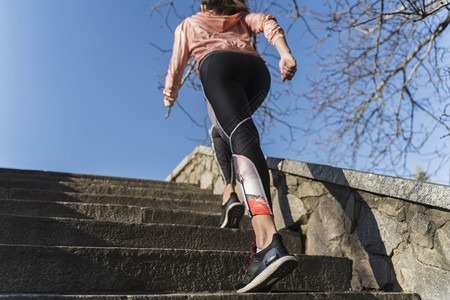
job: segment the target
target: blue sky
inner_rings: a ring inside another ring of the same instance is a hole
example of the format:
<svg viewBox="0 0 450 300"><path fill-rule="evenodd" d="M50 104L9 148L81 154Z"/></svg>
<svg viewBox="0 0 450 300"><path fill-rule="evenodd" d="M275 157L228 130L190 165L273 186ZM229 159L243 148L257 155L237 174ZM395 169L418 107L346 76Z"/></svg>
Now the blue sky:
<svg viewBox="0 0 450 300"><path fill-rule="evenodd" d="M108 0L104 1L0 0L0 107L0 167L61 171L158 179L164 179L184 156L191 152L197 144L184 139L183 131L189 128L190 124L179 118L175 124L176 110L171 120L164 120L165 109L162 104L158 83L151 70L157 62L154 50L148 42L161 39L170 40L169 36L159 36L146 12L145 1Z"/></svg>
<svg viewBox="0 0 450 300"><path fill-rule="evenodd" d="M163 74L166 70L170 55L161 55L149 42L159 43L165 49L170 48L174 36L160 28L161 19L148 17L149 8L145 5L155 2L148 0L0 0L0 167L107 175L154 179L164 179L184 157L193 151L205 134L204 130L193 125L178 107L173 108L170 119L164 120L166 110L162 103L159 80L153 73ZM262 146L265 154L269 156L290 158L308 162L325 163L325 158L318 156L296 157L275 143ZM201 114L205 111L202 94L185 87L180 94L183 106ZM307 69L301 68L293 84L301 86ZM271 134L277 138L281 133L275 129ZM295 39L290 45L300 45ZM304 51L294 46L294 51Z"/></svg>

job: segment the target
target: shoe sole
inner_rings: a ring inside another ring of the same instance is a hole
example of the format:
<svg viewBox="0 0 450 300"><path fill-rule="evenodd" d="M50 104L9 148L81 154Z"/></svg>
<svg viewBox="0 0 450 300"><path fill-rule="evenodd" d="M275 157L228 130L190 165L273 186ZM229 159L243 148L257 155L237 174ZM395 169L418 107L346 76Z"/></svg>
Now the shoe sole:
<svg viewBox="0 0 450 300"><path fill-rule="evenodd" d="M292 272L298 266L298 262L296 258L292 255L288 255L278 259L267 267L263 272L254 278L251 282L241 289L237 290L237 293L256 292L269 292L273 286Z"/></svg>
<svg viewBox="0 0 450 300"><path fill-rule="evenodd" d="M241 219L244 214L244 206L240 203L234 203L229 206L229 207L225 215L225 219L223 223L220 227L221 228L239 228L239 224Z"/></svg>

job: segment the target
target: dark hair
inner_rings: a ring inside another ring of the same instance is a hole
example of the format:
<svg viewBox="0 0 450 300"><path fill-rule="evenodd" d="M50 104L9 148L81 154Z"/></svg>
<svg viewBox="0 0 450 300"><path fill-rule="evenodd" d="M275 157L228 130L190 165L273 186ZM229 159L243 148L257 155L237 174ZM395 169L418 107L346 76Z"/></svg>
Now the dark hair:
<svg viewBox="0 0 450 300"><path fill-rule="evenodd" d="M213 10L216 14L221 15L232 15L240 12L244 12L248 13L249 11L248 5L246 0L202 0L202 5L205 5L207 10Z"/></svg>

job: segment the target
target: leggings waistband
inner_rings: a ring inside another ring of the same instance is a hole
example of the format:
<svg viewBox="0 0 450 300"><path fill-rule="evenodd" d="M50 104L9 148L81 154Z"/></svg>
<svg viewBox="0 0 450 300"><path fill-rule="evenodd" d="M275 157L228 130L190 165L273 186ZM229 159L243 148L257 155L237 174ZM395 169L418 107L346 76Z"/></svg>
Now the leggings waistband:
<svg viewBox="0 0 450 300"><path fill-rule="evenodd" d="M206 59L210 57L214 54L223 52L234 53L238 54L247 55L255 57L261 58L261 57L254 54L242 51L236 50L215 50L217 51L213 51L205 55L201 60L199 64L198 69L200 70L202 66L204 61L206 61Z"/></svg>

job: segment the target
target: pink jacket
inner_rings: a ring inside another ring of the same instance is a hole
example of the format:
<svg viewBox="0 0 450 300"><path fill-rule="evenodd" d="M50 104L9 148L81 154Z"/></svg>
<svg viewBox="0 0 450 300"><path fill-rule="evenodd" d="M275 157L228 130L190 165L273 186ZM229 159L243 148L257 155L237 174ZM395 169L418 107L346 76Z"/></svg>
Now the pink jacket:
<svg viewBox="0 0 450 300"><path fill-rule="evenodd" d="M268 14L260 13L247 14L242 12L232 15L214 15L208 12L200 12L186 19L176 28L174 36L174 41L172 57L170 62L163 93L166 98L170 100L176 100L178 96L178 91L180 87L184 71L190 56L194 56L197 64L208 54L214 51L221 50L236 50L259 55L251 45L250 40L253 35L263 32L268 41L274 45L277 39L286 36L274 17Z"/></svg>

